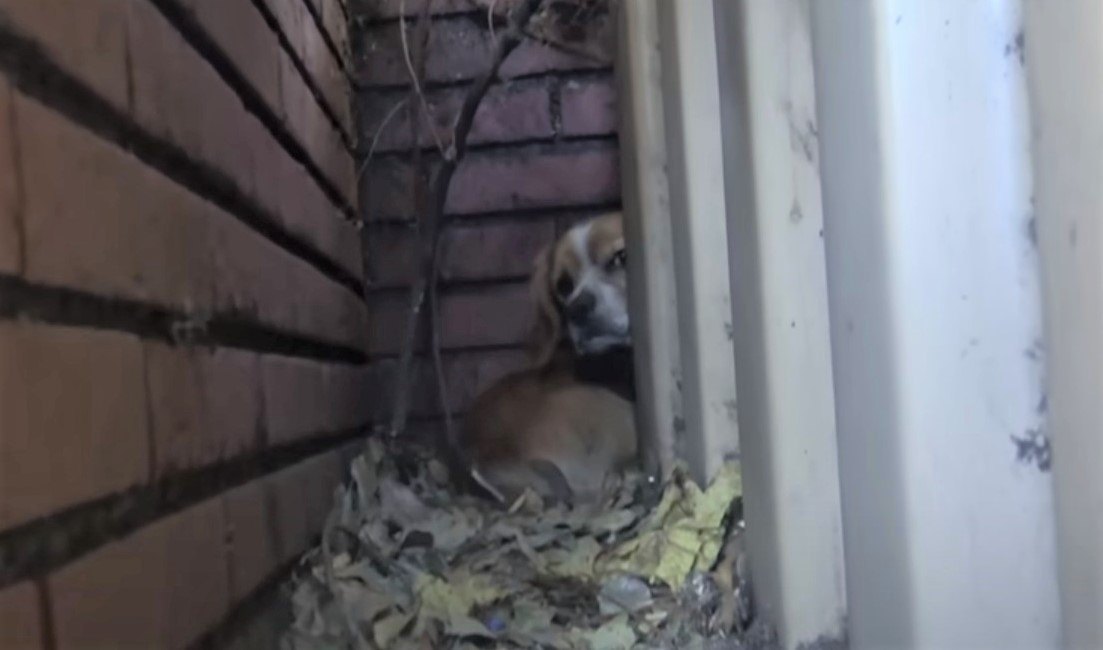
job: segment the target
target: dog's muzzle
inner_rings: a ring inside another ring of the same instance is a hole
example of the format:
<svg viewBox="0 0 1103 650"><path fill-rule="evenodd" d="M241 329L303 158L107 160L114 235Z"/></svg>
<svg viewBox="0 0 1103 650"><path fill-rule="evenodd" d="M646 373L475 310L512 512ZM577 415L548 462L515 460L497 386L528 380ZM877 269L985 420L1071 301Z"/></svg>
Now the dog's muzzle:
<svg viewBox="0 0 1103 650"><path fill-rule="evenodd" d="M627 315L621 314L619 318L602 310L594 294L589 291L580 291L564 308L569 334L576 351L582 354L591 354L603 352L613 347L631 344Z"/></svg>

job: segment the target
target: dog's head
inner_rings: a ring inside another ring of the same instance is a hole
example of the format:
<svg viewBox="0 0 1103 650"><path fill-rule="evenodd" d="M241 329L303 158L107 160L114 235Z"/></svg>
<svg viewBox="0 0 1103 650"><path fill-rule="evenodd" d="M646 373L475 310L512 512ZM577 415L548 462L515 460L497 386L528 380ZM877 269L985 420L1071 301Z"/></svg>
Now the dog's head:
<svg viewBox="0 0 1103 650"><path fill-rule="evenodd" d="M534 352L537 364L542 365L550 361L565 333L578 354L594 354L631 343L627 297L626 254L621 213L610 213L575 226L537 257L531 286L537 310L536 326L534 336Z"/></svg>

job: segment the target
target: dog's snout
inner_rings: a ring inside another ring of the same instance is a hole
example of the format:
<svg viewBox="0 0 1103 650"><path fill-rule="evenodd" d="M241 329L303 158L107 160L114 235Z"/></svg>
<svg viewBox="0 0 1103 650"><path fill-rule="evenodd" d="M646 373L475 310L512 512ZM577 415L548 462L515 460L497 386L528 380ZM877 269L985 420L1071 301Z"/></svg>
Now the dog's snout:
<svg viewBox="0 0 1103 650"><path fill-rule="evenodd" d="M578 320L589 316L596 306L596 298L593 292L586 290L581 290L566 306L567 317L572 320Z"/></svg>

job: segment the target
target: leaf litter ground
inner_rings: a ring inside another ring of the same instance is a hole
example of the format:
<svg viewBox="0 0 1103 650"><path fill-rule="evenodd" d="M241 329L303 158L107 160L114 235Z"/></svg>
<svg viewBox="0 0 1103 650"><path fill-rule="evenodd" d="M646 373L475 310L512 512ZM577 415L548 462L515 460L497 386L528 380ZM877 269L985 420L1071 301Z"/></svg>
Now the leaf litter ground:
<svg viewBox="0 0 1103 650"><path fill-rule="evenodd" d="M768 634L754 626L747 630L751 612L743 547L742 484L737 464L726 465L703 491L678 467L662 486L651 485L642 476L629 474L610 486L601 502L594 505L545 504L532 492L523 495L507 509L473 497L456 495L449 487L446 468L420 448L372 439L351 466L352 482L338 492L337 504L329 517L322 545L308 553L291 584L294 622L282 641L286 650L469 648L629 649L634 648L736 648L769 645Z"/></svg>

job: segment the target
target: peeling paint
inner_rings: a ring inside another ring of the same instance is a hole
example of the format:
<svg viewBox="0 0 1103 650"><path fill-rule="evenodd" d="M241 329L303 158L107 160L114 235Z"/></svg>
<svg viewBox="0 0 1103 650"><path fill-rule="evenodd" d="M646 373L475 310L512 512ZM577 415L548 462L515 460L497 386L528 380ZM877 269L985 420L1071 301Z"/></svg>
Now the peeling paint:
<svg viewBox="0 0 1103 650"><path fill-rule="evenodd" d="M1009 57L1014 55L1018 60L1021 66L1025 66L1025 36L1021 28L1016 34L1011 42L1004 46L1004 55Z"/></svg>
<svg viewBox="0 0 1103 650"><path fill-rule="evenodd" d="M801 222L804 217L801 207L795 197L789 213L789 220L795 224Z"/></svg>
<svg viewBox="0 0 1103 650"><path fill-rule="evenodd" d="M726 411L728 418L736 422L738 413L737 404L735 399L728 399L723 402L723 405Z"/></svg>
<svg viewBox="0 0 1103 650"><path fill-rule="evenodd" d="M1030 347L1024 351L1024 355L1029 359L1036 362L1040 362L1044 359L1045 350L1044 343L1041 338L1035 338Z"/></svg>
<svg viewBox="0 0 1103 650"><path fill-rule="evenodd" d="M1048 393L1043 392L1036 407L1036 413L1040 416L1045 416L1048 412Z"/></svg>
<svg viewBox="0 0 1103 650"><path fill-rule="evenodd" d="M1052 458L1050 441L1048 437L1038 429L1028 429L1022 437L1011 436L1010 438L1015 447L1016 459L1019 463L1036 466L1042 472L1050 472Z"/></svg>
<svg viewBox="0 0 1103 650"><path fill-rule="evenodd" d="M814 165L816 161L816 142L818 138L818 131L816 125L810 120L805 120L805 124L801 126L793 112L792 102L786 101L784 108L788 120L790 135L790 143L792 151L801 154L806 161Z"/></svg>

